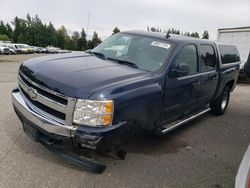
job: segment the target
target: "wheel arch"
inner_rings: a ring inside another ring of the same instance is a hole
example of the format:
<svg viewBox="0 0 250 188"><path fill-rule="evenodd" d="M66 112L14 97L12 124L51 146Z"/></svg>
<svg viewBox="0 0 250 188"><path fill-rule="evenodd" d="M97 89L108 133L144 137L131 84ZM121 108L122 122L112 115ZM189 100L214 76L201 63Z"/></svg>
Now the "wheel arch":
<svg viewBox="0 0 250 188"><path fill-rule="evenodd" d="M224 87L227 87L228 86L230 90L230 91L234 91L233 90L235 86L235 80L231 80L227 82Z"/></svg>

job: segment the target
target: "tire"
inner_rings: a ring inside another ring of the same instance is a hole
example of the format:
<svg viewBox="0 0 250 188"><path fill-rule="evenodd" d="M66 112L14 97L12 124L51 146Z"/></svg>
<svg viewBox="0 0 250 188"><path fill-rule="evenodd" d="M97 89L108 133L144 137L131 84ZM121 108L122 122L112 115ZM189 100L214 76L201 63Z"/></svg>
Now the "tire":
<svg viewBox="0 0 250 188"><path fill-rule="evenodd" d="M216 115L223 115L226 111L230 98L230 88L227 86L225 86L225 87L222 92L222 93L215 101L210 104L211 112Z"/></svg>

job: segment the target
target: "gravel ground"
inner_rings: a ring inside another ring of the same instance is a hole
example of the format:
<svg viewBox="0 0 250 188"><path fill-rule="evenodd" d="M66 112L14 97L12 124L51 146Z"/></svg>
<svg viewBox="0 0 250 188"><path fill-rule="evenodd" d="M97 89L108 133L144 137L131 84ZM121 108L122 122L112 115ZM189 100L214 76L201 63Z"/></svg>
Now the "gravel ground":
<svg viewBox="0 0 250 188"><path fill-rule="evenodd" d="M0 56L0 170L0 187L103 187L150 187L191 188L195 187L200 188L228 188L233 187L236 174L241 160L250 140L250 85L238 85L232 94L227 113L223 116L217 117L207 114L189 123L185 126L166 135L158 138L147 136L148 135L132 137L129 144L129 150L125 160L116 160L102 157L102 161L107 164L107 170L102 174L98 175L83 171L77 167L69 164L48 151L39 144L33 141L22 132L21 124L17 118L12 108L10 95L12 88L17 85L17 73L20 62L39 55L31 54L33 55L26 55Z"/></svg>

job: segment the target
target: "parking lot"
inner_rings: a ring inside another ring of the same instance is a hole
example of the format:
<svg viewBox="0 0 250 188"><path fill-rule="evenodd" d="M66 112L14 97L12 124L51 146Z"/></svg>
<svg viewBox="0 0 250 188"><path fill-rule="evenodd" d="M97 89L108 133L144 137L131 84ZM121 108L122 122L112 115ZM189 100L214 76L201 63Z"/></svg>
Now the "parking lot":
<svg viewBox="0 0 250 188"><path fill-rule="evenodd" d="M12 108L10 95L12 88L17 85L17 74L20 63L25 60L39 55L33 54L28 55L0 55L0 62L0 170L0 187L103 187L168 187L172 188L193 187L229 188L234 186L234 182L236 174L244 153L250 141L250 85L238 85L232 94L227 113L219 117L214 116L209 113L195 120L183 127L164 136L156 138L149 135L139 135L133 136L128 144L129 150L125 160L118 160L102 157L101 161L107 165L106 171L102 174L94 174L84 171L77 167L66 162L48 151L39 144L31 140L22 130L21 125Z"/></svg>

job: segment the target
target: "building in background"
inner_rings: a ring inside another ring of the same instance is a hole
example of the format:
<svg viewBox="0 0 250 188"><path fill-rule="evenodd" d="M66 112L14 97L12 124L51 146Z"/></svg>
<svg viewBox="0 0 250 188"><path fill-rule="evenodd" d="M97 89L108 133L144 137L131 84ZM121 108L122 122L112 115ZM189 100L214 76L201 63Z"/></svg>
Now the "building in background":
<svg viewBox="0 0 250 188"><path fill-rule="evenodd" d="M218 29L217 36L217 41L220 42L229 44L233 44L237 46L239 50L241 58L241 66L245 66L244 65L247 61L250 51L250 26L248 27L244 27L230 28L226 28Z"/></svg>

